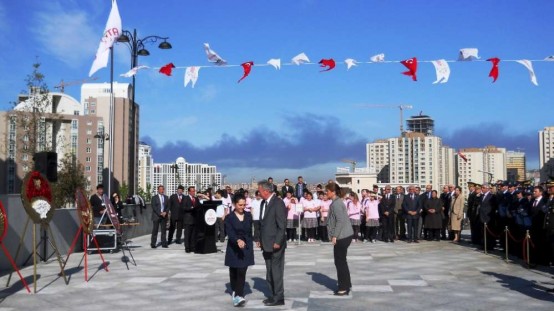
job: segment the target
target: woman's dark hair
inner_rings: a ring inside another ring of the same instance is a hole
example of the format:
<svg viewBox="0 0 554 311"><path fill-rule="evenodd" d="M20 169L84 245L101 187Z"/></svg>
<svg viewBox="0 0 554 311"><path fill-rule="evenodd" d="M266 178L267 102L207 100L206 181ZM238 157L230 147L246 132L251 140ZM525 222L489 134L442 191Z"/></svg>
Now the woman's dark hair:
<svg viewBox="0 0 554 311"><path fill-rule="evenodd" d="M221 196L221 197L226 198L226 191L225 191L221 189L220 189L215 192Z"/></svg>
<svg viewBox="0 0 554 311"><path fill-rule="evenodd" d="M313 195L312 192L308 191L306 191L305 190L304 195L308 195L312 197L313 199Z"/></svg>
<svg viewBox="0 0 554 311"><path fill-rule="evenodd" d="M433 192L437 197L438 195L438 194L437 190L432 190L432 194Z"/></svg>
<svg viewBox="0 0 554 311"><path fill-rule="evenodd" d="M240 200L246 200L243 194L238 193L233 196L232 203L235 204Z"/></svg>
<svg viewBox="0 0 554 311"><path fill-rule="evenodd" d="M326 185L325 189L330 191L335 192L336 195L340 198L342 197L341 190L337 183L330 183Z"/></svg>
<svg viewBox="0 0 554 311"><path fill-rule="evenodd" d="M462 190L460 186L456 186L455 189L458 189L461 193L462 191Z"/></svg>

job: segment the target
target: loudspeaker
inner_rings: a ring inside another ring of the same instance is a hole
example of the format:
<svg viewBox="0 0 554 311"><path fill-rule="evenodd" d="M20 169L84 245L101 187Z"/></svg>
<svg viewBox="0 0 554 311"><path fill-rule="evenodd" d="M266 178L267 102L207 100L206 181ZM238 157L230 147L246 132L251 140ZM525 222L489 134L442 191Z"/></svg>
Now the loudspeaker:
<svg viewBox="0 0 554 311"><path fill-rule="evenodd" d="M53 152L37 152L33 157L35 165L34 170L39 172L45 176L46 176L47 180L51 182L56 182L58 178L57 174L58 168L57 157L57 153Z"/></svg>

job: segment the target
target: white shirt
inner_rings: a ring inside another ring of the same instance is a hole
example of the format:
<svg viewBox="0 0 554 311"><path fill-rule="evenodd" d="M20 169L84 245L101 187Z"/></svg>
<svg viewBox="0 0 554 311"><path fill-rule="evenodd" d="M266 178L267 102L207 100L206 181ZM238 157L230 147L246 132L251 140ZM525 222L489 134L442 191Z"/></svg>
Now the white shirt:
<svg viewBox="0 0 554 311"><path fill-rule="evenodd" d="M260 219L263 219L269 203L274 196L276 194L272 193L270 197L266 200L266 203L262 211L261 211L262 213Z"/></svg>
<svg viewBox="0 0 554 311"><path fill-rule="evenodd" d="M260 199L253 199L251 202L251 213L254 221L258 221L259 219L260 207L262 200Z"/></svg>

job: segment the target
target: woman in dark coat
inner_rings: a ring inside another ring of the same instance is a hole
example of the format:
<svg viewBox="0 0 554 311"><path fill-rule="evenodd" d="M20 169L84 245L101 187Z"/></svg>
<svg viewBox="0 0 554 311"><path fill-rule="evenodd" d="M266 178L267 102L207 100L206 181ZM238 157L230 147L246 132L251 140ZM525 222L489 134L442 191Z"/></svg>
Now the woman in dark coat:
<svg viewBox="0 0 554 311"><path fill-rule="evenodd" d="M426 201L424 208L427 213L424 224L425 228L429 230L429 240L440 241L440 231L442 226L443 212L443 203L441 199L437 197L437 191L433 189L431 198Z"/></svg>
<svg viewBox="0 0 554 311"><path fill-rule="evenodd" d="M252 232L252 227L253 221L251 213L245 212L246 202L245 197L241 194L237 194L233 197L234 211L225 217L225 230L228 236L228 240L225 258L225 265L229 267L230 281L232 290L233 304L236 308L242 306L247 302L244 298L244 289L246 273L248 266L254 265L254 256Z"/></svg>

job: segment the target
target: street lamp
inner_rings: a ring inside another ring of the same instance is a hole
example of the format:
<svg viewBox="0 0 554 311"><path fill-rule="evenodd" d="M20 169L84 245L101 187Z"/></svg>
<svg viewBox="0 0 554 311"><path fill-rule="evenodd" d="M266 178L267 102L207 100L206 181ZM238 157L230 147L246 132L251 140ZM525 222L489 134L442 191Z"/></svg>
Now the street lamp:
<svg viewBox="0 0 554 311"><path fill-rule="evenodd" d="M163 37L155 35L147 36L143 38L137 38L137 33L135 28L132 33L124 29L117 40L117 42L126 44L130 50L131 56L131 69L138 66L138 56L147 56L151 53L145 48L145 44L152 43L163 40L157 47L161 49L171 49L172 47L168 41L169 37ZM138 152L138 146L136 141L136 137L138 134L138 129L136 128L135 93L136 83L134 74L132 77L132 89L131 98L132 104L131 108L132 114L132 124L130 124L135 134L131 138L131 146L134 150L132 159L130 159L130 166L133 170L132 179L133 186L131 187L134 195L136 192L136 184L135 180L136 174L136 159Z"/></svg>

